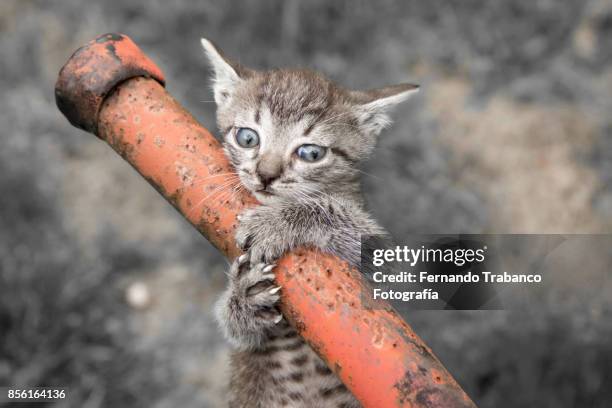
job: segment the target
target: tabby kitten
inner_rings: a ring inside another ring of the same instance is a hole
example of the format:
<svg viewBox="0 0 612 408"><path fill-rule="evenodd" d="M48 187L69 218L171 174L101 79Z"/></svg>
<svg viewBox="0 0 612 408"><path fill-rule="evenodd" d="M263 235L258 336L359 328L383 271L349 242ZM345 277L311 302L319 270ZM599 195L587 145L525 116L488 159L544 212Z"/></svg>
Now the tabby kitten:
<svg viewBox="0 0 612 408"><path fill-rule="evenodd" d="M374 147L378 135L390 122L388 110L416 92L417 85L404 84L367 91L354 91L341 88L317 73L301 69L253 70L231 61L208 40L202 38L202 44L214 70L213 88L219 128L224 138L224 149L243 184L262 204L241 214L236 235L237 244L247 252L235 260L230 269L228 287L216 305L216 318L233 347L229 407L267 408L280 407L359 407L359 403L315 353L283 318L277 307L280 287L274 284L273 264L283 253L300 246L312 246L333 254L358 267L360 256L360 235L365 234L382 234L383 230L364 209L360 192L358 163L367 157Z"/></svg>

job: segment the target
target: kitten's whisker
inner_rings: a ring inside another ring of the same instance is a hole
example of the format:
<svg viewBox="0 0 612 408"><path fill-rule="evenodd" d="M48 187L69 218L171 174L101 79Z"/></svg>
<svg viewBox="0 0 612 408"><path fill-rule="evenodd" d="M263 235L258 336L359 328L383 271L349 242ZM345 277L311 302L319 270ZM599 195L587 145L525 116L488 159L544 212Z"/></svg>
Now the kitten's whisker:
<svg viewBox="0 0 612 408"><path fill-rule="evenodd" d="M218 204L224 205L230 201L233 200L234 194L235 193L231 190L225 190L223 193L216 197L214 198L220 203Z"/></svg>
<svg viewBox="0 0 612 408"><path fill-rule="evenodd" d="M227 187L231 185L235 182L235 179L229 179L222 182L222 183L215 186L211 189L208 195L204 197L205 199L210 197L212 195L224 190Z"/></svg>
<svg viewBox="0 0 612 408"><path fill-rule="evenodd" d="M238 180L238 178L236 177L230 177L226 179L220 181L221 184L218 184L214 185L214 188L227 182ZM207 184L207 180L202 180L201 182L195 183L189 187L200 188L200 186ZM202 188L206 189L207 185Z"/></svg>
<svg viewBox="0 0 612 408"><path fill-rule="evenodd" d="M233 200L235 196L236 196L246 190L242 184L240 183L238 183L233 194L232 199Z"/></svg>
<svg viewBox="0 0 612 408"><path fill-rule="evenodd" d="M228 199L230 201L234 201L240 191L241 185L240 181L239 183L238 181L231 189L229 192L230 192L230 195Z"/></svg>
<svg viewBox="0 0 612 408"><path fill-rule="evenodd" d="M222 180L220 185L224 185L223 184L228 182L239 181L239 177L235 176L230 176L223 180ZM197 187L203 185L204 183L205 185L207 180L202 180L198 183L196 183L191 186L193 187Z"/></svg>
<svg viewBox="0 0 612 408"><path fill-rule="evenodd" d="M190 211L190 215L201 205L208 199L215 194L221 191L236 182L235 180L231 179L232 180L227 180L216 186L215 187L212 191L203 198L200 200L198 202Z"/></svg>
<svg viewBox="0 0 612 408"><path fill-rule="evenodd" d="M215 198L221 202L221 203L232 199L234 195L234 191L235 187L240 183L238 181L234 181L228 185L220 195Z"/></svg>
<svg viewBox="0 0 612 408"><path fill-rule="evenodd" d="M237 173L235 172L228 172L224 173L221 173L209 175L205 177L201 177L195 178L198 180L205 180L210 178L223 176L232 175L237 175Z"/></svg>
<svg viewBox="0 0 612 408"><path fill-rule="evenodd" d="M353 169L363 174L377 179L382 181L383 179L380 177L370 173L364 171L357 168L355 168Z"/></svg>
<svg viewBox="0 0 612 408"><path fill-rule="evenodd" d="M195 179L193 184L190 186L197 186L202 184L207 180L214 178L221 177L238 177L237 173L232 172L228 172L230 173L223 173L212 175L210 175L206 177L199 177Z"/></svg>

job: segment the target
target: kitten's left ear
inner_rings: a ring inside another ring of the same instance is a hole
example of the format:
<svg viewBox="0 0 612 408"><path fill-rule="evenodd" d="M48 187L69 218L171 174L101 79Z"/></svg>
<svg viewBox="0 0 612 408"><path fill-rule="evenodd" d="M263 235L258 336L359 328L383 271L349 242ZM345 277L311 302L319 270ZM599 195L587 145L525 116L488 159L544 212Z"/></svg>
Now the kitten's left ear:
<svg viewBox="0 0 612 408"><path fill-rule="evenodd" d="M354 110L360 127L367 133L376 136L386 127L391 124L389 113L396 105L406 100L413 95L419 90L419 86L412 84L401 84L365 91L352 91L351 96L354 102Z"/></svg>
<svg viewBox="0 0 612 408"><path fill-rule="evenodd" d="M220 106L226 104L230 99L235 89L243 80L251 75L252 71L231 60L227 57L209 40L202 38L201 42L207 56L214 70L213 87L214 95L216 103Z"/></svg>

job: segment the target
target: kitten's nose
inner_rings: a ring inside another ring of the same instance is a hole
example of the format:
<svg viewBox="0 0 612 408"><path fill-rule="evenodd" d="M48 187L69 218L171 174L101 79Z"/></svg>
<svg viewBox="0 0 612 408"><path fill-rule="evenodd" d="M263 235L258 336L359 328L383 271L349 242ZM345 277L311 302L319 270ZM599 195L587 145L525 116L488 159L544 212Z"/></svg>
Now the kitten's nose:
<svg viewBox="0 0 612 408"><path fill-rule="evenodd" d="M278 158L264 156L260 161L257 166L257 174L262 184L264 189L272 183L276 179L280 176L282 167L281 159L280 161Z"/></svg>
<svg viewBox="0 0 612 408"><path fill-rule="evenodd" d="M263 189L267 188L274 180L278 178L279 174L272 175L259 172L258 171L258 175L260 180L263 185Z"/></svg>

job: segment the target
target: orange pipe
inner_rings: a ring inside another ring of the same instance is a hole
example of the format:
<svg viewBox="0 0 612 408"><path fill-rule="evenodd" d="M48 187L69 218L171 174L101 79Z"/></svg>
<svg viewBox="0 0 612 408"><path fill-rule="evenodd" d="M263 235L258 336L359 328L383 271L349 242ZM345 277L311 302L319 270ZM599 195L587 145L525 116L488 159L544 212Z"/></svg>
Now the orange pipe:
<svg viewBox="0 0 612 408"><path fill-rule="evenodd" d="M61 71L56 87L57 105L74 125L94 133L107 142L166 198L208 239L230 259L241 253L233 241L237 214L247 207L258 204L251 195L224 188L225 174L232 171L218 141L172 98L163 87L163 74L135 45L128 37L117 34L107 34L89 43L74 54ZM385 407L476 407L427 346L388 304L373 302L368 294L370 290L359 272L337 258L306 248L290 252L280 260L275 270L278 283L283 286L281 305L284 315L361 402L366 407L378 408Z"/></svg>

